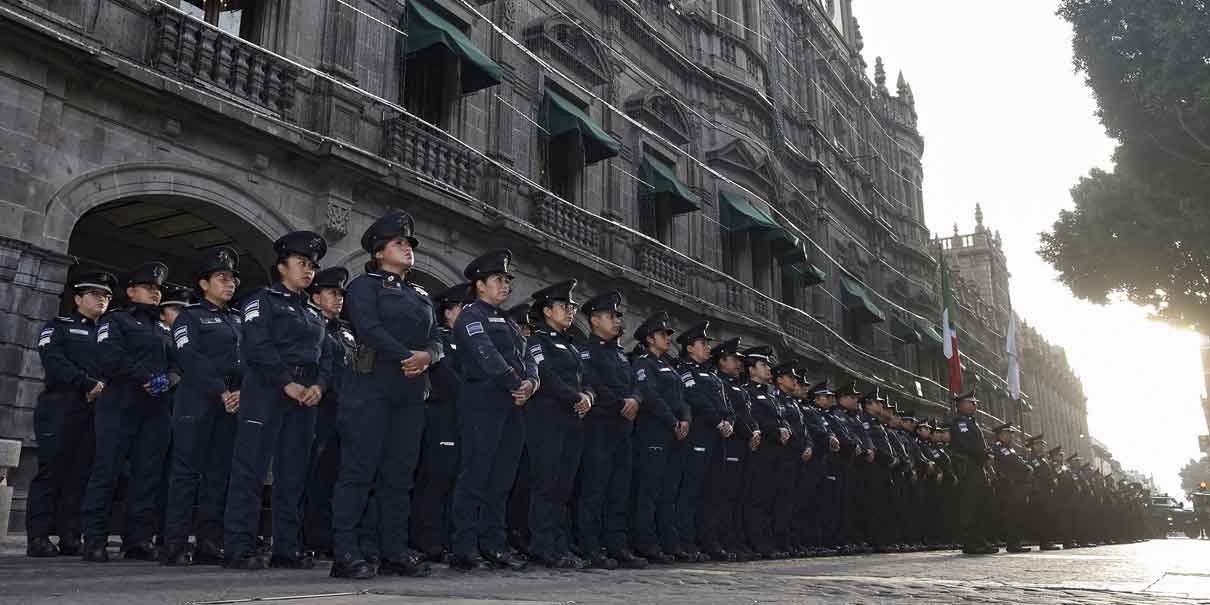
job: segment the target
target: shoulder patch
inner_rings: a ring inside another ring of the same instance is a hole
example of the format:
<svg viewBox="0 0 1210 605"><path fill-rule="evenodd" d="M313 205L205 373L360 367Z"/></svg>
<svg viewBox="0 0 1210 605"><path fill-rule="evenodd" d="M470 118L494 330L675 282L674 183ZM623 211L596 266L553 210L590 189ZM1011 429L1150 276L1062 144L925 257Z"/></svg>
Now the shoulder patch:
<svg viewBox="0 0 1210 605"><path fill-rule="evenodd" d="M636 371L636 378L638 382L645 382L647 378L646 369L641 368Z"/></svg>
<svg viewBox="0 0 1210 605"><path fill-rule="evenodd" d="M586 349L586 350L581 351L580 350L579 355L582 360L587 360L591 358L590 351Z"/></svg>
<svg viewBox="0 0 1210 605"><path fill-rule="evenodd" d="M473 336L483 334L484 330L482 322L474 322L467 324L466 329L468 336Z"/></svg>
<svg viewBox="0 0 1210 605"><path fill-rule="evenodd" d="M51 342L54 331L54 328L45 328L40 333L37 346L42 347L49 345Z"/></svg>

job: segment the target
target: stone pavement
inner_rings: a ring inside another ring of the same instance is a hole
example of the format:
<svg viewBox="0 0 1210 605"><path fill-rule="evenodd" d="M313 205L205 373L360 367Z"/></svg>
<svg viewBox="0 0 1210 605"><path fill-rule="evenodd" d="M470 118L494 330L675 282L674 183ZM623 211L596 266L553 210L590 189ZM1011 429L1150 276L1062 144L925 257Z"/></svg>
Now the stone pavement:
<svg viewBox="0 0 1210 605"><path fill-rule="evenodd" d="M328 579L326 562L313 571L234 572L212 567L166 568L150 563L116 561L106 565L86 564L76 559L31 560L20 555L20 538L12 538L0 547L0 603L80 603L97 604L282 602L292 605L363 605L428 603L504 605L510 603L662 603L886 603L915 601L953 603L1075 603L1079 604L1210 603L1210 542L1180 539L1089 549L972 558L953 552L942 552L745 563L684 565L637 571L555 572L541 568L526 572L464 575L439 566L433 576L424 579L384 578L361 583Z"/></svg>

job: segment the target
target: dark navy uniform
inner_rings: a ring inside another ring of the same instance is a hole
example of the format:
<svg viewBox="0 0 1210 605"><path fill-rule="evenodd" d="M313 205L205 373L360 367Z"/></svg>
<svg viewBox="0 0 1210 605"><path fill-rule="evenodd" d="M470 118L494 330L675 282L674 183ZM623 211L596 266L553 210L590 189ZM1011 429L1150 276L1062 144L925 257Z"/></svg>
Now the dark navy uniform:
<svg viewBox="0 0 1210 605"><path fill-rule="evenodd" d="M98 322L96 352L100 379L107 385L95 402L96 454L81 511L87 560L107 560L104 547L108 537L114 491L123 467L129 457L130 475L126 500L126 516L123 550L130 556L149 559L155 556L151 542L155 532L157 500L171 428L171 422L168 398L162 396L168 390L169 348L159 323L159 309L156 304L133 304L108 312ZM143 284L162 286L168 270L162 263L150 263L133 271L127 278L128 285Z"/></svg>
<svg viewBox="0 0 1210 605"><path fill-rule="evenodd" d="M26 526L29 543L27 550L31 556L76 555L80 552L80 506L95 451L93 404L86 396L101 382L97 356L96 322L75 311L69 315L52 319L39 333L37 348L45 376L45 388L38 398L34 413L34 425L38 448L38 470L28 487ZM111 295L117 280L107 272L80 274L72 282L72 290L77 295L92 291ZM47 541L53 531L60 537L57 549Z"/></svg>
<svg viewBox="0 0 1210 605"><path fill-rule="evenodd" d="M433 296L439 328L439 333L444 352L442 360L430 370L432 389L425 408L426 419L413 504L411 537L414 545L431 560L440 561L450 547L450 498L457 475L460 452L460 438L456 406L461 389L462 375L457 347L444 317L445 310L461 304L471 284L462 283Z"/></svg>
<svg viewBox="0 0 1210 605"><path fill-rule="evenodd" d="M308 466L303 527L304 542L308 551L329 553L333 552L332 529L332 498L341 458L341 447L337 429L339 404L344 392L345 375L352 362L354 351L357 344L350 323L338 317L330 318L325 317L326 322L324 347L329 350L332 361L332 380L318 406L316 413L315 433ZM325 289L337 289L343 296L350 273L342 267L333 267L318 272L307 292L313 296Z"/></svg>
<svg viewBox="0 0 1210 605"><path fill-rule="evenodd" d="M634 423L621 414L626 399L642 400L632 367L616 338L605 340L592 333L580 353L584 368L584 384L595 392L594 405L585 419L585 437L577 515L578 544L582 553L591 560L603 547L610 557L629 566L642 566L643 562L628 551L627 521L633 463L632 437ZM590 316L596 312L612 312L620 316L621 293L611 291L590 299L580 310Z"/></svg>
<svg viewBox="0 0 1210 605"><path fill-rule="evenodd" d="M1010 423L998 426L991 432L998 437L991 448L996 474L995 487L999 536L1003 538L1009 552L1026 552L1031 549L1020 544L1026 535L1028 516L1028 499L1033 470L1029 463L1015 451L1011 444L999 439L1000 433L1005 432L1010 434L1020 431Z"/></svg>
<svg viewBox="0 0 1210 605"><path fill-rule="evenodd" d="M550 566L564 568L581 566L583 562L570 557L571 499L583 446L583 416L574 409L584 394L592 401L592 389L583 385L583 367L578 348L566 333L556 331L544 322L538 325L527 342L528 354L538 366L542 389L531 398L525 408L526 441L529 456L531 493L529 514L531 537L529 552L531 557ZM572 295L577 280L569 280L535 292L532 316L538 322L542 308L561 302L574 307Z"/></svg>
<svg viewBox="0 0 1210 605"><path fill-rule="evenodd" d="M240 344L242 337L242 317L236 309L218 306L206 299L181 310L171 329L174 359L183 376L174 394L172 456L166 505L164 541L169 550L164 559L167 563L188 562L179 558L196 522L193 503L197 502L196 531L199 557L217 561L221 554L224 510L236 424L234 414L227 411L222 400L222 393L239 390L242 379ZM218 248L201 263L197 277L204 279L219 271L235 272L238 256L232 248Z"/></svg>
<svg viewBox="0 0 1210 605"><path fill-rule="evenodd" d="M415 377L405 376L400 365L418 351L428 353L433 362L440 362L443 351L432 304L427 292L400 276L377 267L350 282L345 306L361 347L342 398L339 416L339 432L342 445L341 468L333 499L333 536L337 563L362 560L357 531L372 487L378 506L379 539L384 565L379 571L412 574L427 573L418 553L411 550L409 537L412 487L419 458L425 419L424 403L431 388L428 370ZM363 237L363 247L374 253L387 241L399 237L412 238L411 218L401 212L380 219ZM372 355L372 362L362 360Z"/></svg>
<svg viewBox="0 0 1210 605"><path fill-rule="evenodd" d="M740 378L720 374L724 398L724 419L732 425L734 431L730 437L721 440L721 449L712 458L711 467L708 471L704 510L706 519L701 533L702 549L716 560L733 560L746 552L740 506L744 464L749 454L753 432L758 430L751 414L751 407ZM715 365L724 356L739 356L740 338L733 338L715 346L711 351Z"/></svg>
<svg viewBox="0 0 1210 605"><path fill-rule="evenodd" d="M801 471L801 478L795 498L795 543L799 552L820 547L820 520L826 516L827 511L820 509L820 483L823 481L832 458L840 454L831 452L834 439L838 444L838 438L825 418L823 411L807 401L798 400L798 404L803 417L803 425L806 431L806 445L811 448L812 458L803 464Z"/></svg>
<svg viewBox="0 0 1210 605"><path fill-rule="evenodd" d="M895 487L894 480L894 470L901 461L885 425L873 414L863 409L861 416L861 425L868 437L871 448L874 452L874 462L865 466L866 471L864 485L867 505L862 512L866 538L877 551L886 552L893 543L896 529L894 521L893 496ZM862 401L863 406L886 402L876 390L863 396Z"/></svg>
<svg viewBox="0 0 1210 605"><path fill-rule="evenodd" d="M744 513L745 526L748 540L753 550L763 556L771 555L775 552L773 527L774 517L774 500L777 488L779 464L783 457L784 447L781 443L781 429L788 428L782 415L782 408L772 395L772 388L766 384L750 382L745 385L752 408L753 418L762 434L760 446L749 456L747 492L748 498ZM748 349L744 353L745 361L750 367L761 361L768 363L772 354L771 347L763 346Z"/></svg>
<svg viewBox="0 0 1210 605"><path fill-rule="evenodd" d="M256 538L261 507L261 494L269 463L273 460L272 510L273 564L306 566L301 544L303 492L315 421L315 408L304 406L284 393L284 388L292 383L325 391L331 382L331 359L325 346L325 322L304 291L293 292L279 281L249 297L243 307L244 340L242 350L246 367L243 377L238 422L225 515L224 544L228 567L255 569L265 566L256 555ZM326 244L320 235L309 232L294 232L275 241L275 249L282 260L297 254L317 262L326 251Z"/></svg>
<svg viewBox="0 0 1210 605"><path fill-rule="evenodd" d="M864 453L864 432L856 422L850 422L844 409L835 403L825 409L820 403L822 398L836 396L825 380L811 388L811 392L824 420L839 442L840 450L827 456L824 472L818 484L816 510L817 518L818 545L823 548L834 549L846 546L856 541L851 534L852 521L850 517L853 512L846 500L850 481L855 480L853 470Z"/></svg>
<svg viewBox="0 0 1210 605"><path fill-rule="evenodd" d="M690 411L684 400L682 378L665 359L647 351L638 355L632 363L638 385L643 397L636 423L635 513L633 528L636 549L640 555L667 563L669 554L680 549L676 526L675 505L685 441L676 438L675 431L679 422L691 420ZM665 311L648 318L635 334L636 340L643 344L647 336L658 331L672 331L670 319ZM675 476L676 482L669 481Z"/></svg>
<svg viewBox="0 0 1210 605"><path fill-rule="evenodd" d="M484 568L480 553L497 564L514 568L523 567L508 551L505 517L509 492L516 475L525 433L521 406L516 405L511 393L521 388L524 380L539 386L537 365L527 354L520 327L499 308L480 299L464 307L453 330L465 381L457 404L463 447L459 475L454 491L452 509L454 531L452 548L456 566L462 569ZM511 252L499 249L470 262L464 273L472 282L498 274L510 276Z"/></svg>
<svg viewBox="0 0 1210 605"><path fill-rule="evenodd" d="M959 414L953 418L951 450L959 467L959 502L964 551L973 554L995 547L988 547L984 523L987 519L986 512L989 485L985 467L988 460L988 451L984 436L975 416ZM965 399L977 401L972 392L954 398L959 402Z"/></svg>
<svg viewBox="0 0 1210 605"><path fill-rule="evenodd" d="M706 333L710 323L706 321L692 326L677 338L682 347L682 362L678 368L684 388L684 399L692 417L685 456L684 471L676 503L677 529L680 550L694 556L700 553L702 544L698 530L706 513L703 507L705 480L712 461L716 458L722 459L722 437L720 426L730 415L722 379L705 363L698 364L683 349L698 340L711 341Z"/></svg>

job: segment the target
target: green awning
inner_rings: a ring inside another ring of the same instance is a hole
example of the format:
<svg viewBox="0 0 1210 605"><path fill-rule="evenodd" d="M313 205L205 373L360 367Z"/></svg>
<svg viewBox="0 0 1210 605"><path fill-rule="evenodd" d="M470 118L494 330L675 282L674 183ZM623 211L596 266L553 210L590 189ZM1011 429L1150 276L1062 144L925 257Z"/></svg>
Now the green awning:
<svg viewBox="0 0 1210 605"><path fill-rule="evenodd" d="M408 10L401 18L400 29L408 33L402 45L404 58L418 52L438 45L443 46L460 60L462 68L461 73L461 87L463 95L501 83L503 78L503 69L480 50L474 44L459 28L437 13L416 0L409 0Z"/></svg>
<svg viewBox="0 0 1210 605"><path fill-rule="evenodd" d="M792 275L797 276L805 286L812 286L825 282L828 275L815 265L808 262L796 262L782 265L783 272Z"/></svg>
<svg viewBox="0 0 1210 605"><path fill-rule="evenodd" d="M539 123L551 139L571 133L579 136L583 146L586 164L591 164L618 155L623 144L594 123L589 116L574 103L552 90L547 89L543 103Z"/></svg>
<svg viewBox="0 0 1210 605"><path fill-rule="evenodd" d="M765 211L756 207L743 196L736 193L724 190L719 192L720 206L720 221L723 227L732 232L739 232L751 230L766 231L782 229Z"/></svg>
<svg viewBox="0 0 1210 605"><path fill-rule="evenodd" d="M700 197L691 191L676 177L674 169L661 159L645 154L639 169L639 178L642 182L641 186L641 196L652 196L659 203L667 204L673 215L702 210L702 202Z"/></svg>
<svg viewBox="0 0 1210 605"><path fill-rule="evenodd" d="M801 248L800 240L788 230L780 226L764 234L764 239L770 242L770 249L773 256L780 259L785 256L794 254L795 249Z"/></svg>
<svg viewBox="0 0 1210 605"><path fill-rule="evenodd" d="M780 254L776 254L778 260L783 266L806 262L808 258L805 247L801 243L788 250L783 250Z"/></svg>
<svg viewBox="0 0 1210 605"><path fill-rule="evenodd" d="M908 344L921 343L922 337L915 327L897 316L893 316L892 333L893 335Z"/></svg>
<svg viewBox="0 0 1210 605"><path fill-rule="evenodd" d="M885 314L872 302L865 288L847 276L841 275L841 281L843 292L843 300L847 309L857 314L858 318L864 323L880 323L886 320Z"/></svg>
<svg viewBox="0 0 1210 605"><path fill-rule="evenodd" d="M943 346L944 342L943 337L931 321L921 318L916 318L915 322L917 331L923 336L922 344L931 344L938 347Z"/></svg>

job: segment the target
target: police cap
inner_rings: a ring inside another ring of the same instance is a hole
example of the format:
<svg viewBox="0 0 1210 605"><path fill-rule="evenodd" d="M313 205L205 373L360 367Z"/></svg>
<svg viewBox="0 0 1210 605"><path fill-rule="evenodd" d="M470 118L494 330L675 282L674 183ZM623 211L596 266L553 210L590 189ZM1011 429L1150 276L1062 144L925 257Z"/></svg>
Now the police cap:
<svg viewBox="0 0 1210 605"><path fill-rule="evenodd" d="M680 334L676 339L679 344L683 347L687 346L698 340L704 340L711 343L715 340L707 335L707 331L710 321L703 321L695 324Z"/></svg>
<svg viewBox="0 0 1210 605"><path fill-rule="evenodd" d="M327 244L323 237L317 233L310 231L297 231L286 234L274 242L274 250L277 255L278 259L284 259L290 256L297 256L305 258L316 264L323 258L327 251Z"/></svg>
<svg viewBox="0 0 1210 605"><path fill-rule="evenodd" d="M415 223L410 214L402 210L398 210L387 214L377 220L366 229L361 238L361 247L368 253L372 255L381 249L394 238L403 238L407 240L413 249L418 248L419 242L414 235Z"/></svg>
<svg viewBox="0 0 1210 605"><path fill-rule="evenodd" d="M492 275L501 274L511 279L514 275L509 271L513 256L511 251L507 249L498 249L489 252L471 261L464 269L464 275L469 281L484 280Z"/></svg>
<svg viewBox="0 0 1210 605"><path fill-rule="evenodd" d="M163 288L163 294L159 306L161 308L169 306L186 306L192 303L193 295L193 291L191 288L174 285L169 285Z"/></svg>
<svg viewBox="0 0 1210 605"><path fill-rule="evenodd" d="M452 305L461 304L465 299L471 286L470 282L464 282L441 291L431 296L431 299L438 308L447 308Z"/></svg>
<svg viewBox="0 0 1210 605"><path fill-rule="evenodd" d="M745 350L742 355L748 365L755 365L756 362L762 361L768 364L772 362L773 352L771 346L765 345L751 347Z"/></svg>
<svg viewBox="0 0 1210 605"><path fill-rule="evenodd" d="M852 381L839 389L835 394L839 397L851 396L854 397L860 397L861 393L858 388L856 382Z"/></svg>
<svg viewBox="0 0 1210 605"><path fill-rule="evenodd" d="M812 386L809 391L809 395L813 398L818 396L835 395L834 391L830 388L829 381L826 379Z"/></svg>
<svg viewBox="0 0 1210 605"><path fill-rule="evenodd" d="M1016 426L1011 423L1005 423L997 426L993 429L993 434L998 433L1003 431L1010 432L1021 432Z"/></svg>
<svg viewBox="0 0 1210 605"><path fill-rule="evenodd" d="M317 272L311 284L307 289L309 293L313 294L317 293L326 288L338 289L344 294L349 277L349 271L342 267L332 267Z"/></svg>
<svg viewBox="0 0 1210 605"><path fill-rule="evenodd" d="M531 296L535 305L539 307L544 306L552 302L560 301L573 305L577 304L573 298L573 291L579 281L571 279L548 286L535 292Z"/></svg>
<svg viewBox="0 0 1210 605"><path fill-rule="evenodd" d="M117 288L117 279L113 274L103 271L91 271L78 274L70 281L71 288L75 294L80 294L92 290L99 290L112 295Z"/></svg>
<svg viewBox="0 0 1210 605"><path fill-rule="evenodd" d="M231 272L234 277L239 277L238 268L239 259L238 254L232 247L220 246L204 252L196 268L196 276L197 280L207 279L216 272Z"/></svg>
<svg viewBox="0 0 1210 605"><path fill-rule="evenodd" d="M580 307L580 311L590 316L594 313L599 311L601 312L612 311L618 318L623 316L620 306L623 298L619 291L613 290L598 295L589 299Z"/></svg>
<svg viewBox="0 0 1210 605"><path fill-rule="evenodd" d="M646 319L634 332L634 336L640 343L644 342L647 337L658 332L666 332L671 333L675 332L670 315L665 311L657 311Z"/></svg>
<svg viewBox="0 0 1210 605"><path fill-rule="evenodd" d="M125 276L125 282L127 287L138 285L153 285L161 287L165 284L168 274L168 268L163 262L153 261L142 264L127 272Z"/></svg>

